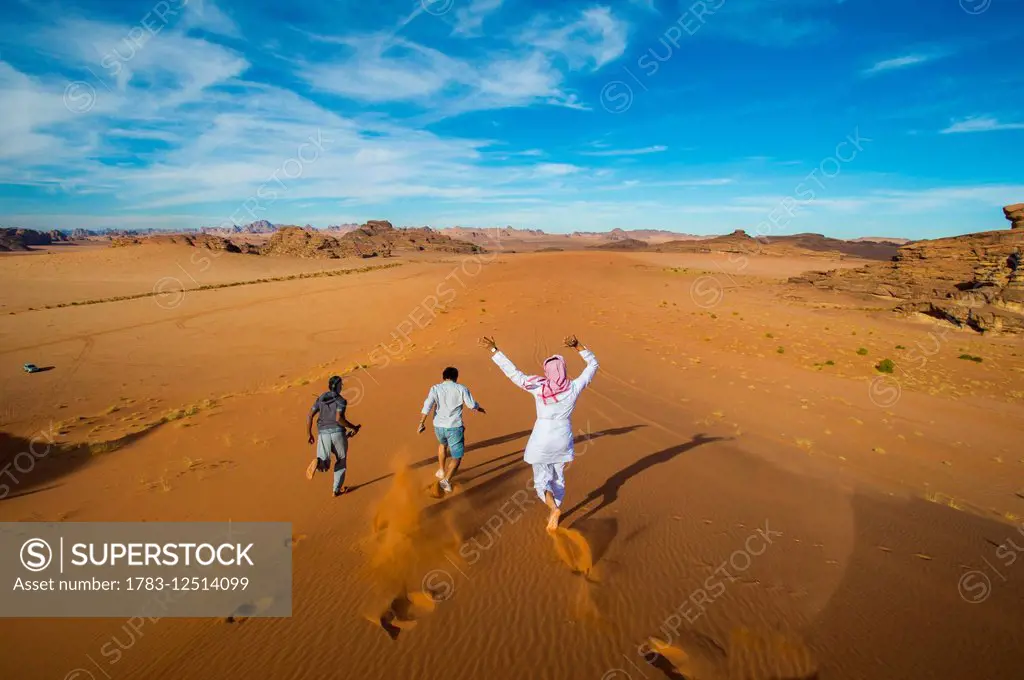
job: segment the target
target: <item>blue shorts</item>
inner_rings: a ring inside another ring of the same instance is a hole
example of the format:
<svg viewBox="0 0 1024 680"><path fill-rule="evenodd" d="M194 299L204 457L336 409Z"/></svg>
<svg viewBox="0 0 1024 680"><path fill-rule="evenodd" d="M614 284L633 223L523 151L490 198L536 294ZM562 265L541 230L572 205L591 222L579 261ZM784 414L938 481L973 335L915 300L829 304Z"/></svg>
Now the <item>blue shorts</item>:
<svg viewBox="0 0 1024 680"><path fill-rule="evenodd" d="M453 459L461 459L464 454L464 427L448 428L434 427L435 434L439 443L447 445Z"/></svg>

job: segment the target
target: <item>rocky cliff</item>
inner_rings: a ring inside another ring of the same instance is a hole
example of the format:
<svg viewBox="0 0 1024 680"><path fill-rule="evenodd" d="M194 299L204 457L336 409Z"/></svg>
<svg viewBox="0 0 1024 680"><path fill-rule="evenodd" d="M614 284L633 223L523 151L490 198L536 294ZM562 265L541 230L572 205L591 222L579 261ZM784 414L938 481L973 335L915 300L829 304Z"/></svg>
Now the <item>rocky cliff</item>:
<svg viewBox="0 0 1024 680"><path fill-rule="evenodd" d="M1017 203L1019 204L1008 205L1003 208L1004 215L1011 223L1011 229L1020 229L1024 228L1024 203Z"/></svg>
<svg viewBox="0 0 1024 680"><path fill-rule="evenodd" d="M279 229L259 251L263 254L320 258L363 257L389 257L397 251L427 251L461 253L483 252L480 247L439 233L429 228L396 229L389 221L372 220L342 235L335 231L328 233L315 230L290 227Z"/></svg>
<svg viewBox="0 0 1024 680"><path fill-rule="evenodd" d="M0 252L21 251L27 251L32 246L49 245L54 242L68 240L58 231L42 232L30 229L12 228L0 229Z"/></svg>
<svg viewBox="0 0 1024 680"><path fill-rule="evenodd" d="M993 231L948 238L916 242L900 247L891 262L874 264L859 268L827 272L811 272L790 279L791 283L811 285L821 288L893 298L901 303L894 310L906 313L922 313L982 332L1024 333L1024 267L1020 264L1024 251L1024 230L1013 229L1006 231Z"/></svg>

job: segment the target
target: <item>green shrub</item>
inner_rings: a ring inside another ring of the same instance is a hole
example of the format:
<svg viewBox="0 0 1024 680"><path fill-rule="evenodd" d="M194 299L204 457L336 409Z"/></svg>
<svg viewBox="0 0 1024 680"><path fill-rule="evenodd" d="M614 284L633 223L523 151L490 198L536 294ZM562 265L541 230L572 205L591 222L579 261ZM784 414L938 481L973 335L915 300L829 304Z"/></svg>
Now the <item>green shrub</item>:
<svg viewBox="0 0 1024 680"><path fill-rule="evenodd" d="M856 353L859 355L864 356L868 354L868 349L862 347L858 349Z"/></svg>
<svg viewBox="0 0 1024 680"><path fill-rule="evenodd" d="M980 363L984 360L980 357L967 354L962 354L957 358L964 360L974 361L975 362Z"/></svg>
<svg viewBox="0 0 1024 680"><path fill-rule="evenodd" d="M894 362L889 358L884 359L875 366L876 370L883 373L888 373L890 374L894 372L895 366Z"/></svg>

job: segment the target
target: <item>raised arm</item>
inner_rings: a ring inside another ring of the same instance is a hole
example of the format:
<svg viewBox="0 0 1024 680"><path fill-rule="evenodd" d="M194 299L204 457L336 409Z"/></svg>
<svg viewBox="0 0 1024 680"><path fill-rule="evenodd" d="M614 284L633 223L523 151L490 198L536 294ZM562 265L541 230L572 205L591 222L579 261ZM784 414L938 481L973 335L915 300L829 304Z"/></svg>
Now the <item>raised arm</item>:
<svg viewBox="0 0 1024 680"><path fill-rule="evenodd" d="M586 366L582 372L573 382L579 390L584 389L593 379L600 365L592 351L591 351L578 341L575 336L569 336L565 342L566 346L578 350L581 357L586 362Z"/></svg>
<svg viewBox="0 0 1024 680"><path fill-rule="evenodd" d="M525 390L529 391L532 389L528 385L528 376L518 369L509 358L502 353L497 347L493 339L484 337L481 341L481 344L490 351L492 360L502 371L512 383Z"/></svg>

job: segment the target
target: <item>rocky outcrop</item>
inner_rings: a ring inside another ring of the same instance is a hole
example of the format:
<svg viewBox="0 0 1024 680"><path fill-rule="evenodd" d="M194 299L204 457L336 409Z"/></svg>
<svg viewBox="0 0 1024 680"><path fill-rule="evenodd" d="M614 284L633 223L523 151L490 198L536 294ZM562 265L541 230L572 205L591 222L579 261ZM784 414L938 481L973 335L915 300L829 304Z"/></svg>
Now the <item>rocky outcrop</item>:
<svg viewBox="0 0 1024 680"><path fill-rule="evenodd" d="M329 233L308 228L288 227L279 229L261 249L262 254L320 258L363 257L389 257L397 251L427 251L461 253L483 252L482 248L473 244L451 238L428 228L396 229L389 221L371 220L359 227L339 236L337 231Z"/></svg>
<svg viewBox="0 0 1024 680"><path fill-rule="evenodd" d="M1024 203L1017 203L1019 204L1008 205L1003 208L1004 215L1011 223L1011 229L1020 229L1024 228Z"/></svg>
<svg viewBox="0 0 1024 680"><path fill-rule="evenodd" d="M237 244L224 237L203 233L193 233L189 234L165 234L156 236L144 237L130 235L126 236L116 236L111 239L111 247L123 247L144 244L174 244L225 252L238 253L258 253L258 249L248 244Z"/></svg>
<svg viewBox="0 0 1024 680"><path fill-rule="evenodd" d="M793 235L763 237L759 239L760 244L770 246L768 250L780 254L804 254L809 251L819 254L838 254L865 259L889 261L897 254L900 244L890 242L865 240L843 240L812 233L802 233Z"/></svg>
<svg viewBox="0 0 1024 680"><path fill-rule="evenodd" d="M618 239L605 243L588 247L595 250L612 250L616 251L625 250L644 250L650 247L648 243L644 241L627 237Z"/></svg>
<svg viewBox="0 0 1024 680"><path fill-rule="evenodd" d="M309 230L298 227L284 227L277 230L266 244L259 249L262 255L279 255L321 259L333 259L347 256L346 250L335 237L315 230Z"/></svg>
<svg viewBox="0 0 1024 680"><path fill-rule="evenodd" d="M981 332L1024 334L1024 267L1021 262L1024 251L1024 230L984 232L949 238L915 242L901 247L891 262L874 264L859 268L826 272L810 272L790 279L790 283L815 286L820 288L892 298L899 302L893 309L907 313L921 313Z"/></svg>
<svg viewBox="0 0 1024 680"><path fill-rule="evenodd" d="M258 220L246 225L241 228L242 233L250 233L257 234L270 233L274 232L276 228L273 224L266 220Z"/></svg>
<svg viewBox="0 0 1024 680"><path fill-rule="evenodd" d="M741 228L727 235L699 240L674 240L660 244L657 248L657 252L689 252L710 253L714 252L735 253L761 253L764 249L758 240L751 237Z"/></svg>
<svg viewBox="0 0 1024 680"><path fill-rule="evenodd" d="M346 234L339 239L343 245L352 247L358 256L367 257L376 255L389 256L393 251L404 250L427 251L458 253L472 253L483 252L483 247L452 238L428 227L396 229L389 221L371 220L359 228Z"/></svg>
<svg viewBox="0 0 1024 680"><path fill-rule="evenodd" d="M50 245L53 239L49 233L36 231L31 229L11 228L0 229L0 252L21 251L28 251L33 246Z"/></svg>

